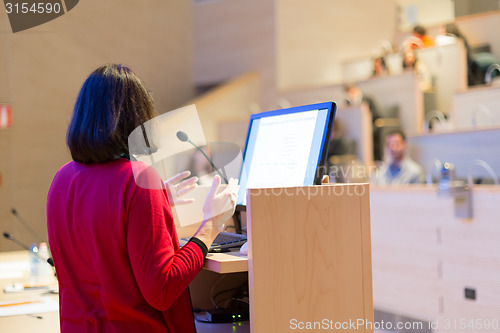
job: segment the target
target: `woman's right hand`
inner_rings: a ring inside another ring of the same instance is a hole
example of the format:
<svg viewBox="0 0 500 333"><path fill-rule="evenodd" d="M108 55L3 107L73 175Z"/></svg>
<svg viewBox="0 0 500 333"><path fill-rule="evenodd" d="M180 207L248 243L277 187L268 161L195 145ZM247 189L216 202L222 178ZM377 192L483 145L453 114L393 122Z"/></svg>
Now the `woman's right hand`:
<svg viewBox="0 0 500 333"><path fill-rule="evenodd" d="M239 189L236 179L231 178L225 189L218 194L221 182L220 178L217 174L213 180L213 182L203 206L204 219L202 224L194 236L203 241L207 246L208 249L215 238L220 231L222 231L225 222L234 214L236 203L237 194Z"/></svg>
<svg viewBox="0 0 500 333"><path fill-rule="evenodd" d="M213 180L212 185L208 193L207 197L203 206L204 220L211 220L214 224L222 228L225 222L234 215L237 195L239 188L236 179L231 178L223 191L218 194L221 182L220 178L217 174Z"/></svg>

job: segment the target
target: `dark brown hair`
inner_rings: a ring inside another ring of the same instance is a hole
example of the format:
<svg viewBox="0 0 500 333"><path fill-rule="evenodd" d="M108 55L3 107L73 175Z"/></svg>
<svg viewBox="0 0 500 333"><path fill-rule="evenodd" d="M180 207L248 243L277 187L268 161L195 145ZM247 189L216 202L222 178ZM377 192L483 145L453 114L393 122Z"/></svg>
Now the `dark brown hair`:
<svg viewBox="0 0 500 333"><path fill-rule="evenodd" d="M400 135L403 141L406 142L406 136L403 130L401 129L393 129L386 133L385 137L386 141L388 137L394 135Z"/></svg>
<svg viewBox="0 0 500 333"><path fill-rule="evenodd" d="M424 36L425 36L427 31L426 30L422 25L416 25L413 29L413 33L418 34Z"/></svg>
<svg viewBox="0 0 500 333"><path fill-rule="evenodd" d="M74 107L74 111L67 132L67 144L74 161L84 163L103 163L129 154L128 137L134 129L156 116L152 98L144 84L132 70L125 66L113 64L107 64L96 69L85 81L80 91Z"/></svg>

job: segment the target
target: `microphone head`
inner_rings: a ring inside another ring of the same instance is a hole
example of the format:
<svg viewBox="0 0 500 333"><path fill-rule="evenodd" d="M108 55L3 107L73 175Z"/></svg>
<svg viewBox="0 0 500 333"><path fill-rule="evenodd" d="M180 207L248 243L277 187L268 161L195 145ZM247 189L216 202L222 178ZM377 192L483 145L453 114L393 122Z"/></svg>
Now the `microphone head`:
<svg viewBox="0 0 500 333"><path fill-rule="evenodd" d="M12 207L11 212L13 215L17 215L17 211L14 207L13 209Z"/></svg>
<svg viewBox="0 0 500 333"><path fill-rule="evenodd" d="M181 131L178 131L176 134L179 140L183 142L185 142L189 140L188 136L185 132Z"/></svg>
<svg viewBox="0 0 500 333"><path fill-rule="evenodd" d="M12 238L11 237L11 235L7 232L3 232L3 236L8 239Z"/></svg>
<svg viewBox="0 0 500 333"><path fill-rule="evenodd" d="M53 267L54 267L54 263L53 258L51 258L51 257L47 259L47 263L51 265Z"/></svg>

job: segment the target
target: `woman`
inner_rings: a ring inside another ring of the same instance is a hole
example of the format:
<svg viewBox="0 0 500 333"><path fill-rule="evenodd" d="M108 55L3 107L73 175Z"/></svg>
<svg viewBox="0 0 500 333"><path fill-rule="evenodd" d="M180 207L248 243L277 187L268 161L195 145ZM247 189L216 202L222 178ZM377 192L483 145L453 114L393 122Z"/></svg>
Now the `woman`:
<svg viewBox="0 0 500 333"><path fill-rule="evenodd" d="M417 58L415 50L410 48L406 48L403 53L403 60L402 64L403 70L413 70L417 75L420 81L419 86L422 91L431 91L433 86L432 85L432 77L426 66L421 62Z"/></svg>
<svg viewBox="0 0 500 333"><path fill-rule="evenodd" d="M189 243L179 248L166 188L157 173L140 162L128 160L128 136L134 129L155 116L152 100L143 82L129 69L120 65L105 65L95 70L85 81L77 99L67 134L67 141L73 160L61 168L54 177L47 199L47 224L50 244L59 282L61 332L195 332L194 323L187 286L201 269L208 249L223 223L233 214L237 187L233 179L223 192L217 194L221 178L215 178L203 208L206 218ZM132 168L140 173L135 180Z"/></svg>

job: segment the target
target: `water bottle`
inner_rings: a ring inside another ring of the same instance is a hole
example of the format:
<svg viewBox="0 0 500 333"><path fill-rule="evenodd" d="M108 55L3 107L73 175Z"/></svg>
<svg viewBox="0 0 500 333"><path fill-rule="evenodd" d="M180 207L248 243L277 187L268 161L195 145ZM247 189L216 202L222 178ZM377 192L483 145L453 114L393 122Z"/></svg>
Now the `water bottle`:
<svg viewBox="0 0 500 333"><path fill-rule="evenodd" d="M454 165L451 163L444 163L442 166L440 174L440 179L438 185L438 187L439 191L446 192L450 190L451 182L455 180Z"/></svg>
<svg viewBox="0 0 500 333"><path fill-rule="evenodd" d="M38 264L39 266L38 270L39 276L39 280L41 284L48 284L51 282L52 272L50 265L46 262L49 257L49 253L47 243L43 242L39 244L39 248L38 251L40 259L44 259L42 260L38 260Z"/></svg>
<svg viewBox="0 0 500 333"><path fill-rule="evenodd" d="M36 243L32 243L30 247L30 280L32 284L36 284L39 283L40 278L39 263L38 253L39 251Z"/></svg>

